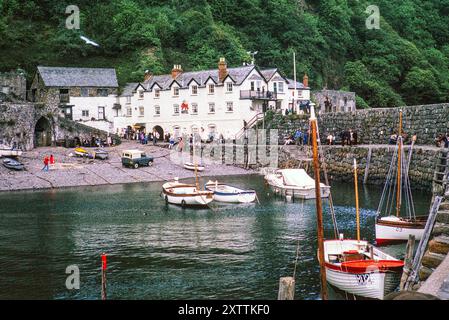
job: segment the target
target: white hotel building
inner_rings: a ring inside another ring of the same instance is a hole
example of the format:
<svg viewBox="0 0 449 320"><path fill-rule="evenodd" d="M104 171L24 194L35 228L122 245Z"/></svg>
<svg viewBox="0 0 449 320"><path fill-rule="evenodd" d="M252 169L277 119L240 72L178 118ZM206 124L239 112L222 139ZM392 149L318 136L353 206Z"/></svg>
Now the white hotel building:
<svg viewBox="0 0 449 320"><path fill-rule="evenodd" d="M244 66L233 68L228 68L224 58L219 60L218 69L193 72L183 72L180 65L175 65L171 73L167 75L153 75L147 72L143 83L132 83L128 84L119 98L119 103L114 106L114 133L123 133L126 128L137 130L143 130L147 133L156 129L162 138L168 133L176 136L198 132L203 128L207 134L213 134L216 138L220 133L226 138L235 136L242 132L244 123L249 127L262 118L264 106L283 112L288 108L310 99L310 89L305 75L304 83L297 83L296 90L293 81L286 78L276 69L261 70L253 65Z"/></svg>

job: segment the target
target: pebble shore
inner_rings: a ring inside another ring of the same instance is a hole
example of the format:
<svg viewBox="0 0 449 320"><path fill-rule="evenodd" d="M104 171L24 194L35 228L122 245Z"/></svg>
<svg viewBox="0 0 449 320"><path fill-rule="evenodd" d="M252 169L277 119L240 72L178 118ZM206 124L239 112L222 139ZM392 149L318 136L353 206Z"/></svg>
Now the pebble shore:
<svg viewBox="0 0 449 320"><path fill-rule="evenodd" d="M103 148L109 152L109 159L105 160L94 159L88 160L73 156L74 149L59 147L43 147L26 152L18 159L25 165L26 171L12 171L0 164L0 191L34 190L84 186L92 186L135 183L147 182L168 181L173 180L176 176L180 179L194 178L194 172L184 169L181 162L173 161L169 149L160 146L144 145L127 141L116 147ZM142 167L135 169L122 167L121 160L121 152L128 149L139 149L154 157L154 164L149 167ZM234 175L247 175L257 173L252 170L248 170L230 165L218 164L205 164L205 171L201 173L201 177L220 177ZM42 171L44 157L53 154L57 163L47 172ZM93 148L84 148L88 150L93 150ZM175 157L179 156L175 152Z"/></svg>

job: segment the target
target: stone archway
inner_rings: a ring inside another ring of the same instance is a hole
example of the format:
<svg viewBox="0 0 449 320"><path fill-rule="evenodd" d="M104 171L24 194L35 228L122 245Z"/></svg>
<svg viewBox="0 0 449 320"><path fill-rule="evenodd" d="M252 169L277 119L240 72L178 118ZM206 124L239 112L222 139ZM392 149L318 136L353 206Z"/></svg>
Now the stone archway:
<svg viewBox="0 0 449 320"><path fill-rule="evenodd" d="M162 141L164 140L164 131L162 127L158 125L157 125L153 127L153 131L156 130L158 132L159 136L159 140Z"/></svg>
<svg viewBox="0 0 449 320"><path fill-rule="evenodd" d="M37 122L35 126L34 137L34 146L36 147L51 146L51 142L52 140L51 138L52 134L51 125L48 119L44 117L41 117Z"/></svg>

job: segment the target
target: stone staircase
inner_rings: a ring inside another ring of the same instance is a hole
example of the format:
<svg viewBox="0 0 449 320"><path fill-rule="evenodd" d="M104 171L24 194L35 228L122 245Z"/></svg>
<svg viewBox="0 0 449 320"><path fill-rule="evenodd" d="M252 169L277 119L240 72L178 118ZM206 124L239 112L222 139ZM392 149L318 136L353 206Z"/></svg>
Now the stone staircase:
<svg viewBox="0 0 449 320"><path fill-rule="evenodd" d="M423 257L421 267L419 271L419 277L420 281L424 281L429 278L433 272L445 259L449 252L449 172L448 149L443 149L441 152L436 165L433 184L433 192L434 196L440 195L444 195L444 198L440 205L437 215L436 220L427 249Z"/></svg>

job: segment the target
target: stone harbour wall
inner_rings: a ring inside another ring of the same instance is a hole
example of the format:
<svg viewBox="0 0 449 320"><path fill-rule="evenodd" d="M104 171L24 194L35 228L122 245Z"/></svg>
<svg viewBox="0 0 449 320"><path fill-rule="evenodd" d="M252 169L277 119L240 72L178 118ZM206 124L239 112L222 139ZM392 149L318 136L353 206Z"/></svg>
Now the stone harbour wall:
<svg viewBox="0 0 449 320"><path fill-rule="evenodd" d="M384 185L394 152L395 146L365 146L351 147L329 146L323 146L323 150L329 179L332 181L353 181L353 163L354 157L357 161L358 167L358 177L361 182L364 180L365 171L369 150L371 149L371 158L369 167L367 184ZM431 191L435 167L435 160L440 149L431 147L414 147L412 156L409 174L412 188ZM281 148L280 151L280 168L292 167L290 168L307 167L310 174L313 174L312 166L298 160L294 152ZM405 149L406 158L408 157L409 145Z"/></svg>
<svg viewBox="0 0 449 320"><path fill-rule="evenodd" d="M387 109L372 109L358 110L354 112L347 112L325 113L318 116L318 120L321 140L325 142L325 137L330 133L337 136L344 130L353 129L358 133L358 140L359 144L387 144L390 136L393 132L398 130L400 108L389 108ZM440 104L403 107L403 131L410 136L417 134L417 144L422 145L434 145L434 139L440 134L449 132L449 104ZM275 115L271 121L268 120L267 129L279 129L279 144L284 144L285 138L290 134L294 133L298 128L302 130L307 130L309 126L308 116L287 116Z"/></svg>

